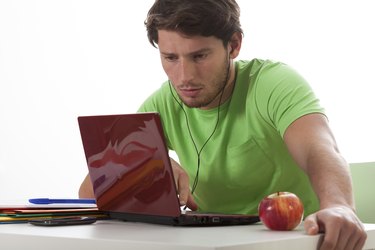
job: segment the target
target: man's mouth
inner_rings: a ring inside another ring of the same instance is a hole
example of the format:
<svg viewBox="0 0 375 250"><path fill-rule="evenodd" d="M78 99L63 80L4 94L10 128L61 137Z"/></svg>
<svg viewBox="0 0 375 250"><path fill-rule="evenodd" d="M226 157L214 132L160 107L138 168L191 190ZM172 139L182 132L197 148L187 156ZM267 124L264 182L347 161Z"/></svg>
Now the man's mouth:
<svg viewBox="0 0 375 250"><path fill-rule="evenodd" d="M183 88L179 88L181 95L188 97L195 97L199 94L202 89L203 88L197 87L181 87Z"/></svg>

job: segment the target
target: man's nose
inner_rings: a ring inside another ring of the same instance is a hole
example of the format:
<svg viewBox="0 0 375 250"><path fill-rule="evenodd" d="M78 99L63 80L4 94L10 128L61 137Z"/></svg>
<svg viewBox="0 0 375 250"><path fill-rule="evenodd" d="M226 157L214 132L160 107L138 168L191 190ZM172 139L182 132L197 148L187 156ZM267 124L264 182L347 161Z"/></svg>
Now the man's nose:
<svg viewBox="0 0 375 250"><path fill-rule="evenodd" d="M192 81L193 81L195 73L195 65L187 60L181 60L179 67L179 74L180 82L183 84L187 84Z"/></svg>

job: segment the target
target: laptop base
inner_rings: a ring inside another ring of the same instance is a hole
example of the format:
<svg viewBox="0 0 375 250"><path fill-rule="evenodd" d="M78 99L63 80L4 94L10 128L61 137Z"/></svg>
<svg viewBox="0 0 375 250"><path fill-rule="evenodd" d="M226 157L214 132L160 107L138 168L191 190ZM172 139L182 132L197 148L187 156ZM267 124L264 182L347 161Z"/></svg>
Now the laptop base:
<svg viewBox="0 0 375 250"><path fill-rule="evenodd" d="M256 223L260 221L258 216L246 215L218 215L194 213L186 214L182 214L181 216L177 217L158 216L152 215L137 214L117 212L109 212L110 218L115 219L126 221L135 222L142 222L147 223L167 225L182 226L219 226L242 225L247 225Z"/></svg>

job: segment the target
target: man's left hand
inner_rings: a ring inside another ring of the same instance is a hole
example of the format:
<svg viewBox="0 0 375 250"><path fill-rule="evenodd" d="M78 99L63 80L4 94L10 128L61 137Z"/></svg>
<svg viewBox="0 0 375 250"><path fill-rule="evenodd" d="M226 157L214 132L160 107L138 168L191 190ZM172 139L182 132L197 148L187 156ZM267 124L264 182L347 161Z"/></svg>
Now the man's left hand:
<svg viewBox="0 0 375 250"><path fill-rule="evenodd" d="M309 235L314 235L320 233L324 233L324 237L319 247L320 250L358 250L362 249L365 243L367 236L363 225L352 209L344 206L337 206L323 209L306 217L304 224L305 230Z"/></svg>

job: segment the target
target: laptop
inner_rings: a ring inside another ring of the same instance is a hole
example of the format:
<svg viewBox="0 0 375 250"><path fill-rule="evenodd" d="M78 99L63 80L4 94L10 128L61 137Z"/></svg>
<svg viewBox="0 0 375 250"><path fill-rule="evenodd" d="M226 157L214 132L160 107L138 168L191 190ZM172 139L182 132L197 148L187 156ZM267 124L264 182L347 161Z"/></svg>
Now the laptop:
<svg viewBox="0 0 375 250"><path fill-rule="evenodd" d="M259 217L255 215L242 215L207 213L200 213L181 209L179 202L177 189L175 185L171 164L166 145L162 124L159 113L140 113L113 115L83 116L77 117L89 173L92 183L96 201L99 210L107 212L111 218L127 221L174 225L185 225L189 226L200 225L212 226L217 225L232 225L251 224L259 221Z"/></svg>

